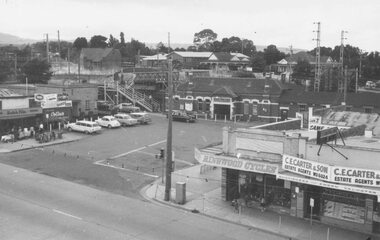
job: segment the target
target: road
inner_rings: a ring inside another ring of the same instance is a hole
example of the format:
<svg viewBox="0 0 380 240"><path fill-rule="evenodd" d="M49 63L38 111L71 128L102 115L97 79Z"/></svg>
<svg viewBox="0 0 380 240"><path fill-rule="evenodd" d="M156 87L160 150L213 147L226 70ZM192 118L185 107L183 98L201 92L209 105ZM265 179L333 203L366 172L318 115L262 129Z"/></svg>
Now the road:
<svg viewBox="0 0 380 240"><path fill-rule="evenodd" d="M153 120L151 124L132 127L126 127L115 129L103 129L102 134L92 135L84 135L80 133L69 133L80 135L84 137L79 141L36 149L4 154L0 154L0 162L74 182L130 197L139 198L138 190L157 179L152 175L161 176L162 172L161 161L155 158L155 154L159 154L161 148L166 148L167 119L162 116L152 116ZM173 122L173 149L176 159L182 160L176 167L187 167L183 162L194 163L194 147L200 148L215 142L221 142L222 136L222 128L227 124L200 121L196 123ZM104 161L111 157L110 165L118 163L119 168L112 168L105 166L108 164L98 165L93 163ZM124 164L126 169L121 169L120 164ZM141 174L142 172L149 175Z"/></svg>
<svg viewBox="0 0 380 240"><path fill-rule="evenodd" d="M88 187L81 184L74 183L3 164L0 164L0 239L26 239L30 240L37 239L103 239L122 240L131 239L149 240L154 239L200 239L204 240L245 239L282 239L275 236L256 231L248 228L173 208L149 202L145 200L134 199Z"/></svg>

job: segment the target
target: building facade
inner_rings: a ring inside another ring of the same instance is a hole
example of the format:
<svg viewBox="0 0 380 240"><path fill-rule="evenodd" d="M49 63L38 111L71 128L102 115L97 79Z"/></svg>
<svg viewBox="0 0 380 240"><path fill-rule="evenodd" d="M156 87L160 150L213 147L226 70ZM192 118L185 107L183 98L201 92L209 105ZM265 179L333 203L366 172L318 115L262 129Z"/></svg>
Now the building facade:
<svg viewBox="0 0 380 240"><path fill-rule="evenodd" d="M231 201L235 199L242 199L242 203L249 207L258 207L263 200L267 208L279 213L299 218L311 219L331 225L343 227L367 233L380 232L380 165L377 160L380 156L380 145L377 140L372 144L362 143L366 140L364 136L351 137L346 140L346 146L341 143L333 146L339 151L333 151L325 145L321 147L314 141L309 140L310 134L306 137L299 133L258 129L239 129L223 128L223 143L218 153L212 152L205 149L195 149L195 158L202 164L218 167L222 167L221 196L225 201Z"/></svg>
<svg viewBox="0 0 380 240"><path fill-rule="evenodd" d="M194 111L201 115L205 114L210 118L233 120L252 121L256 120L273 122L281 118L279 114L278 100L281 92L281 84L277 81L270 79L238 78L222 78L201 77L194 78L179 86L174 97L174 109Z"/></svg>

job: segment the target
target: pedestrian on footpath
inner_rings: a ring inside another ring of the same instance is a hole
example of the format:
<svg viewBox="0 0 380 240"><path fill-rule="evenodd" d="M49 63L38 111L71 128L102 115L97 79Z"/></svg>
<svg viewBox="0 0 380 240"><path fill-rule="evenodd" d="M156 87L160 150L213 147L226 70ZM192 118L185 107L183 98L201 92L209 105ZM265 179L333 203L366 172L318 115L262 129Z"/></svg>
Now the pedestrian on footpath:
<svg viewBox="0 0 380 240"><path fill-rule="evenodd" d="M265 199L266 198L262 197L260 203L262 213L263 212L265 211Z"/></svg>

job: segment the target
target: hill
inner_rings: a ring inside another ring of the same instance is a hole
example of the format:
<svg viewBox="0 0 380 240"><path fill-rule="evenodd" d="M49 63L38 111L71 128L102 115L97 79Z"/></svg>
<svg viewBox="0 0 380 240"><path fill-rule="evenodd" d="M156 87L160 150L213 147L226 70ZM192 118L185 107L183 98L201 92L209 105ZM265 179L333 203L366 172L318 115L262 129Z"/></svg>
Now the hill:
<svg viewBox="0 0 380 240"><path fill-rule="evenodd" d="M4 33L0 33L0 45L10 45L8 44L16 45L20 45L37 42L37 40L29 39L20 38L20 37L9 34Z"/></svg>

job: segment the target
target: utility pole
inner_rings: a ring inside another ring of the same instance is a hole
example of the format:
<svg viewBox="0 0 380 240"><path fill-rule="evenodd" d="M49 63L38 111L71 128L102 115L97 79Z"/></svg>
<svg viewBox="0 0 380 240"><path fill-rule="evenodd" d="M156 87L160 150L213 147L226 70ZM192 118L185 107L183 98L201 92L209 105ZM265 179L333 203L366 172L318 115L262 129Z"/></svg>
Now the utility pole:
<svg viewBox="0 0 380 240"><path fill-rule="evenodd" d="M341 33L341 38L340 55L340 62L339 60L341 67L341 80L339 85L338 83L338 88L340 92L342 92L342 85L344 85L345 84L341 81L345 81L344 78L345 78L344 73L344 41L344 40L348 38L345 38L344 35L345 33L349 33L346 31L342 30ZM343 89L344 92L346 90L344 89Z"/></svg>
<svg viewBox="0 0 380 240"><path fill-rule="evenodd" d="M58 35L58 52L60 55L61 50L60 45L60 34L59 30L57 31Z"/></svg>
<svg viewBox="0 0 380 240"><path fill-rule="evenodd" d="M168 125L167 140L166 161L166 171L165 192L165 196L164 200L166 201L170 201L171 183L172 161L172 106L173 90L172 69L172 61L171 57L169 57L168 62L168 66L169 70L168 75ZM170 49L170 33L168 33L168 49Z"/></svg>
<svg viewBox="0 0 380 240"><path fill-rule="evenodd" d="M70 74L70 48L68 48L67 51L67 60L68 70L68 74Z"/></svg>
<svg viewBox="0 0 380 240"><path fill-rule="evenodd" d="M48 64L50 62L49 55L49 41L48 34L46 34L46 48L47 60Z"/></svg>
<svg viewBox="0 0 380 240"><path fill-rule="evenodd" d="M346 105L347 90L347 76L348 78L347 73L347 66L345 66L344 71L344 102Z"/></svg>
<svg viewBox="0 0 380 240"><path fill-rule="evenodd" d="M17 82L17 64L18 66L17 58L17 54L15 51L14 56L14 71L15 79Z"/></svg>
<svg viewBox="0 0 380 240"><path fill-rule="evenodd" d="M358 68L356 68L355 74L356 72L355 77L355 81L356 79L355 86L355 93L359 92L358 91Z"/></svg>
<svg viewBox="0 0 380 240"><path fill-rule="evenodd" d="M316 22L313 24L317 24L317 31L313 31L317 33L317 37L318 38L314 39L317 43L316 50L316 58L315 71L314 88L314 92L319 92L320 88L321 73L320 58L320 40L321 28L321 24L320 22Z"/></svg>

